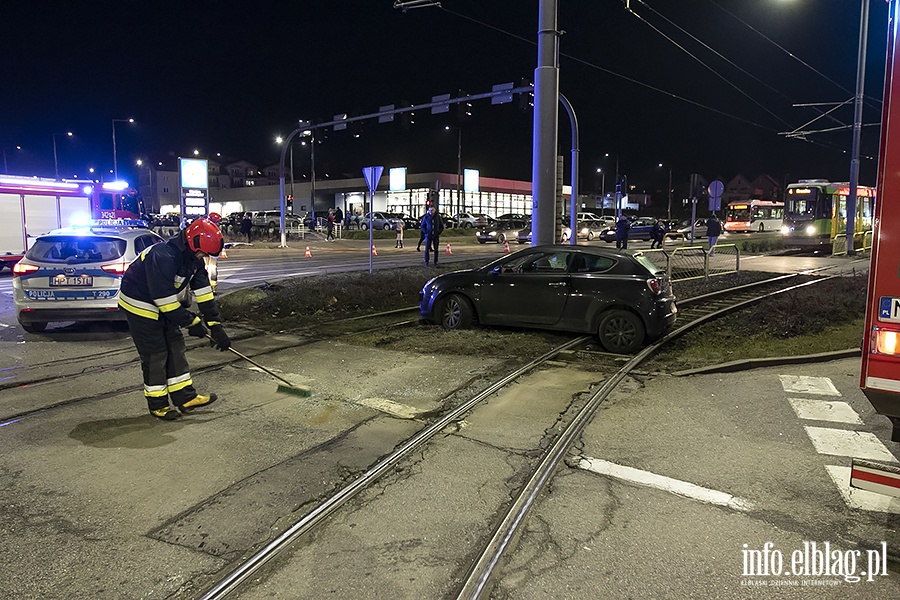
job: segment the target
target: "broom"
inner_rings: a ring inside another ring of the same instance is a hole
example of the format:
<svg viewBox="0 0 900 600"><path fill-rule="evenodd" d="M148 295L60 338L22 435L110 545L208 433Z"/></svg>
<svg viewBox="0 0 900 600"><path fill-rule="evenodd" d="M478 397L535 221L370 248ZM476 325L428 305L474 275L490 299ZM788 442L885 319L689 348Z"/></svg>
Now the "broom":
<svg viewBox="0 0 900 600"><path fill-rule="evenodd" d="M303 397L307 397L311 396L311 390L306 387L294 385L282 377L231 347L228 350L280 381L283 383L278 385L276 391ZM210 340L214 341L211 335L206 335Z"/></svg>

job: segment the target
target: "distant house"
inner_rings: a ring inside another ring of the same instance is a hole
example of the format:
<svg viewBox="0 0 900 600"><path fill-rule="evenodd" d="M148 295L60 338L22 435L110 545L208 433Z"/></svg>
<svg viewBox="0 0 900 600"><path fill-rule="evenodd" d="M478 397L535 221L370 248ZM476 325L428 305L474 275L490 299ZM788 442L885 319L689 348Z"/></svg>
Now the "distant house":
<svg viewBox="0 0 900 600"><path fill-rule="evenodd" d="M752 181L740 174L729 181L726 185L723 193L722 200L723 205L733 201L746 200L753 198L766 199L781 199L783 190L781 185L773 178L766 174L762 174Z"/></svg>

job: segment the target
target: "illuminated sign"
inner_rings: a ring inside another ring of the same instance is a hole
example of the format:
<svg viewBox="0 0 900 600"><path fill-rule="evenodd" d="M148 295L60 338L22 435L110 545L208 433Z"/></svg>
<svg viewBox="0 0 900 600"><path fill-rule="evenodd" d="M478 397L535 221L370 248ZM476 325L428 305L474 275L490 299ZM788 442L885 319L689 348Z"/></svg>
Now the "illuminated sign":
<svg viewBox="0 0 900 600"><path fill-rule="evenodd" d="M191 188L208 189L208 167L206 159L190 159L180 158L179 163L181 188Z"/></svg>
<svg viewBox="0 0 900 600"><path fill-rule="evenodd" d="M407 168L403 167L389 169L389 191L403 191L407 189L406 184L406 178Z"/></svg>
<svg viewBox="0 0 900 600"><path fill-rule="evenodd" d="M469 192L479 192L480 190L479 186L480 182L479 177L480 177L479 170L473 169L465 169L464 172L463 182L464 186L464 191Z"/></svg>

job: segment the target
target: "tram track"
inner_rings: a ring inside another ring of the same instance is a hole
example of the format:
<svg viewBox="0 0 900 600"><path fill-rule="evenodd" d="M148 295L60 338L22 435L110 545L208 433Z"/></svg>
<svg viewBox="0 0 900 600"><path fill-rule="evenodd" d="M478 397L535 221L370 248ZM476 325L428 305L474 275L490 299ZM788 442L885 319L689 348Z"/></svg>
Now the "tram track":
<svg viewBox="0 0 900 600"><path fill-rule="evenodd" d="M770 297L830 279L823 277L795 285L783 286L799 275L788 275L708 294L679 304L690 308L691 320L629 359L627 363L601 380L599 389L578 409L576 414L557 426L548 422L546 431L553 432L547 444L536 450L540 457L513 501L498 519L484 548L472 562L463 583L458 589L456 598L480 598L486 595L504 554L514 547L521 526L527 520L528 512L586 425L590 422L597 410L624 379L652 355L683 334L710 321ZM268 562L311 533L348 503L405 460L411 457L436 436L522 376L548 364L561 354L586 344L592 338L584 336L570 340L500 378L437 418L335 493L320 501L302 517L235 567L203 594L202 600L218 600L237 590L260 572ZM760 291L764 286L779 286L776 291Z"/></svg>

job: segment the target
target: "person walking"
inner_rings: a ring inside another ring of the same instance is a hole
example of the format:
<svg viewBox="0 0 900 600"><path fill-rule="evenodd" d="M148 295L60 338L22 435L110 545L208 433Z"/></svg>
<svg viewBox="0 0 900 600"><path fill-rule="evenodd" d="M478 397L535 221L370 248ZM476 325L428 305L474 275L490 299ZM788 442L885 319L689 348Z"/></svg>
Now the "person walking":
<svg viewBox="0 0 900 600"><path fill-rule="evenodd" d="M439 239L444 227L444 222L434 206L431 206L422 221L421 226L423 232L425 251L424 262L425 266L429 266L429 252L433 250L434 265L437 266L439 259Z"/></svg>
<svg viewBox="0 0 900 600"><path fill-rule="evenodd" d="M232 344L222 325L203 260L207 255L218 256L225 245L219 227L207 219L197 219L168 241L147 247L129 266L122 279L118 304L124 311L134 343L141 361L144 394L150 413L155 417L166 421L180 418L182 414L217 401L217 394L200 395L194 387L185 353L186 347L181 328L186 328L191 336L205 338L210 334L213 346L224 352ZM191 292L196 299L202 318L187 309Z"/></svg>
<svg viewBox="0 0 900 600"><path fill-rule="evenodd" d="M334 232L335 215L333 209L329 209L326 220L326 228L327 230L326 241L335 241Z"/></svg>
<svg viewBox="0 0 900 600"><path fill-rule="evenodd" d="M334 212L334 222L336 225L343 226L344 218L343 212L341 208L337 207Z"/></svg>
<svg viewBox="0 0 900 600"><path fill-rule="evenodd" d="M403 249L403 239L404 221L398 218L395 223L396 237L396 241L395 248L399 249Z"/></svg>
<svg viewBox="0 0 900 600"><path fill-rule="evenodd" d="M419 228L420 234L419 239L416 250L420 252L421 251L421 247L425 240L425 231L423 227L422 228L422 223L428 215L428 210L426 210L426 215L420 220L419 224Z"/></svg>
<svg viewBox="0 0 900 600"><path fill-rule="evenodd" d="M650 248L652 249L657 248L662 249L663 245L663 241L667 230L665 224L661 219L657 219L651 231L652 242Z"/></svg>
<svg viewBox="0 0 900 600"><path fill-rule="evenodd" d="M706 220L706 225L707 229L706 233L708 240L709 256L714 255L714 247L717 243L717 239L721 234L721 225L714 213Z"/></svg>
<svg viewBox="0 0 900 600"><path fill-rule="evenodd" d="M630 229L630 224L626 216L624 214L619 217L615 227L616 241L616 249L627 249L627 246Z"/></svg>
<svg viewBox="0 0 900 600"><path fill-rule="evenodd" d="M253 226L250 212L245 213L240 226L240 232L242 235L246 235L247 241L249 243L251 243L251 231Z"/></svg>

